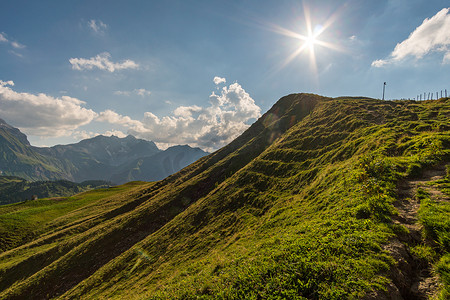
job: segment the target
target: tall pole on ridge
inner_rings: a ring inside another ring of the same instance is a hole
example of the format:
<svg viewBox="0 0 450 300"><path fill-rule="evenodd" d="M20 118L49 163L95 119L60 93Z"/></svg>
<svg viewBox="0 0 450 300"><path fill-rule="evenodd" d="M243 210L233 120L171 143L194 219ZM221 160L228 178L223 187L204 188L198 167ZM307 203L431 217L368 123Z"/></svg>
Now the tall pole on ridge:
<svg viewBox="0 0 450 300"><path fill-rule="evenodd" d="M386 82L384 82L383 87L383 93L382 100L384 100L385 96L385 90Z"/></svg>

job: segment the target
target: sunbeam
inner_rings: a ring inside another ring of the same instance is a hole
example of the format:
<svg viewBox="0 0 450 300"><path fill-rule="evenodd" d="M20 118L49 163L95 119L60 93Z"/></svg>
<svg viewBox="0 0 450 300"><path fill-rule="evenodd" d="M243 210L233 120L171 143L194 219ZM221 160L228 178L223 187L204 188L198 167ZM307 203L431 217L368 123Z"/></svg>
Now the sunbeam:
<svg viewBox="0 0 450 300"><path fill-rule="evenodd" d="M339 9L328 18L324 23L313 26L313 22L308 8L304 3L303 7L304 17L304 25L300 28L299 32L288 29L275 24L265 24L266 29L276 33L293 39L298 42L298 47L275 67L272 73L277 73L286 67L295 59L304 53L308 52L310 67L315 79L317 79L318 73L316 47L322 47L341 52L347 52L345 49L336 44L322 40L322 35L337 19L341 9ZM302 30L304 34L300 33Z"/></svg>

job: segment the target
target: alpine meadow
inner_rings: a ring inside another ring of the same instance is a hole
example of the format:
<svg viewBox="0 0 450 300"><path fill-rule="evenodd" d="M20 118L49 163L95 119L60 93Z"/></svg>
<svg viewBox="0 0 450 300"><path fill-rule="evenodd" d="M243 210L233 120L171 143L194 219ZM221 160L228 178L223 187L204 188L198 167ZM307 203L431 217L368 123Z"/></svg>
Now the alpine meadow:
<svg viewBox="0 0 450 300"><path fill-rule="evenodd" d="M0 223L4 229L0 243L0 298L5 299L425 299L449 299L450 292L450 176L447 164L450 160L450 98L425 101L400 100L385 101L368 98L347 97L331 98L310 94L292 94L282 98L239 137L226 146L159 182L131 182L121 186L90 191L70 197L34 200L0 207Z"/></svg>

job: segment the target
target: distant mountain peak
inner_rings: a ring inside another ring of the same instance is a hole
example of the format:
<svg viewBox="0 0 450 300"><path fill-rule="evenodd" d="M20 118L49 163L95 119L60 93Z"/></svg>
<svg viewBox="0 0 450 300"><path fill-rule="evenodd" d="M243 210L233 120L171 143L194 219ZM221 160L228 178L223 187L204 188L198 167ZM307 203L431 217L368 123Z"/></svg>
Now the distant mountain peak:
<svg viewBox="0 0 450 300"><path fill-rule="evenodd" d="M17 138L22 143L29 146L30 144L28 140L26 135L22 133L19 129L14 127L9 124L4 120L0 118L0 129L2 128Z"/></svg>

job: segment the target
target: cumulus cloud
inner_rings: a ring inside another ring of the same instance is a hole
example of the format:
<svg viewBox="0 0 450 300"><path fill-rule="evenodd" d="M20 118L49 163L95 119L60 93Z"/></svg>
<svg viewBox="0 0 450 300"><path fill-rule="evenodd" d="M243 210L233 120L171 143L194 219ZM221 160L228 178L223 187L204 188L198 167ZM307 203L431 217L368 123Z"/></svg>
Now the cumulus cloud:
<svg viewBox="0 0 450 300"><path fill-rule="evenodd" d="M388 58L376 60L372 62L372 67L381 67L393 63L401 61L409 57L420 59L426 55L433 52L440 52L444 54L443 63L450 63L450 8L444 8L435 15L433 17L425 19L422 24L411 33L408 38L400 43L398 43Z"/></svg>
<svg viewBox="0 0 450 300"><path fill-rule="evenodd" d="M261 109L256 104L249 94L237 82L222 88L219 94L213 93L209 96L210 104L208 107L201 107L196 105L190 106L181 106L176 108L170 116L159 117L150 112L145 112L142 120L134 120L127 116L123 116L113 111L109 110L101 112L97 120L114 124L125 126L130 134L142 138L154 141L160 145L187 144L210 151L220 148L233 140L249 127L248 121L257 118L261 115Z"/></svg>
<svg viewBox="0 0 450 300"><path fill-rule="evenodd" d="M27 134L38 136L61 136L71 134L74 130L83 125L90 123L98 114L93 111L82 106L86 103L78 99L67 96L56 98L42 93L38 94L23 93L14 91L11 87L15 85L13 81L0 81L0 116L5 116L3 118L14 121L13 125L18 127Z"/></svg>
<svg viewBox="0 0 450 300"><path fill-rule="evenodd" d="M93 20L88 21L88 25L91 30L96 34L98 34L103 35L108 27L107 25L100 20L96 20L92 19Z"/></svg>
<svg viewBox="0 0 450 300"><path fill-rule="evenodd" d="M151 91L149 91L143 88L139 88L141 89L135 89L131 91L115 91L114 94L116 95L129 96L134 95L134 94L142 97L149 96L151 93Z"/></svg>
<svg viewBox="0 0 450 300"><path fill-rule="evenodd" d="M134 120L127 116L123 116L111 110L107 110L100 113L97 118L97 121L103 122L107 122L113 124L117 124L130 127L138 127L142 124L138 121Z"/></svg>
<svg viewBox="0 0 450 300"><path fill-rule="evenodd" d="M110 60L111 56L108 52L104 52L88 59L82 58L70 58L69 61L72 65L72 69L77 70L91 70L95 68L102 70L106 70L110 72L113 72L125 69L138 69L140 65L133 61L128 59L121 62L113 62Z"/></svg>
<svg viewBox="0 0 450 300"><path fill-rule="evenodd" d="M216 85L219 85L221 83L226 83L226 79L224 78L220 78L222 77L215 76L213 80Z"/></svg>

